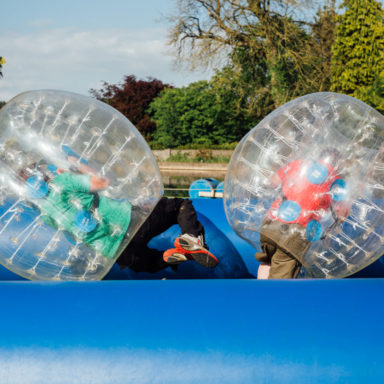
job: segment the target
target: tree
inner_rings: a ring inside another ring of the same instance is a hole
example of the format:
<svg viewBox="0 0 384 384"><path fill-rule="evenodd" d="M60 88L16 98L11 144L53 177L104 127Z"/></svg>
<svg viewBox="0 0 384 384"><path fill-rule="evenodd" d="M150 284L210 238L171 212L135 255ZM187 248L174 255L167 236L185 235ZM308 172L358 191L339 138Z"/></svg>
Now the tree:
<svg viewBox="0 0 384 384"><path fill-rule="evenodd" d="M315 21L311 27L311 32L312 38L311 49L314 59L314 65L312 70L308 77L312 78L314 85L315 83L314 91L321 92L330 90L331 86L331 69L332 47L335 42L337 15L336 15L335 0L332 0L319 9L315 17Z"/></svg>
<svg viewBox="0 0 384 384"><path fill-rule="evenodd" d="M247 116L246 119L252 121L254 125L272 111L274 104L270 92L267 68L263 60L257 61L255 56L251 57L247 61L247 51L243 52L238 52L232 63L217 71L210 81L212 88L216 90L216 95L221 95L220 100L223 109L225 104L232 112L233 116ZM242 60L242 64L237 64L234 60Z"/></svg>
<svg viewBox="0 0 384 384"><path fill-rule="evenodd" d="M317 89L318 85L314 82L312 69L316 67L318 60L312 52L313 45L313 39L310 32L310 23L305 20L305 6L298 1L272 0L268 1L248 0L179 0L178 14L169 19L172 25L170 35L170 44L177 48L177 61L186 62L193 68L202 63L217 63L216 58L229 57L236 74L240 71L247 73L246 77L251 74L250 65L256 62L264 67L262 93L268 91L275 107L297 96ZM301 18L297 16L300 10L304 10ZM260 79L252 78L257 83Z"/></svg>
<svg viewBox="0 0 384 384"><path fill-rule="evenodd" d="M90 93L99 100L105 102L118 110L130 120L147 140L151 140L156 127L156 124L151 120L146 110L153 99L158 96L163 89L171 86L163 83L159 80L151 78L144 80L137 80L135 76L132 75L124 77L124 82L117 85L109 84L106 82L103 83L103 88L99 90L91 89Z"/></svg>
<svg viewBox="0 0 384 384"><path fill-rule="evenodd" d="M245 113L238 112L234 106L236 101L227 89L221 89L221 92L208 81L198 81L186 87L163 90L159 97L153 100L150 106L149 111L157 126L154 136L154 142L164 147L175 147L192 143L198 145L208 146L233 142L239 140L253 125L252 119Z"/></svg>
<svg viewBox="0 0 384 384"><path fill-rule="evenodd" d="M342 5L345 9L345 13L338 17L338 24L335 44L333 48L332 67L332 90L356 97L376 107L382 103L382 95L380 95L384 78L384 26L383 24L384 12L379 2L372 0L344 0ZM372 96L372 92L377 92L376 97Z"/></svg>
<svg viewBox="0 0 384 384"><path fill-rule="evenodd" d="M2 71L2 67L6 62L4 58L0 56L0 77L3 77Z"/></svg>

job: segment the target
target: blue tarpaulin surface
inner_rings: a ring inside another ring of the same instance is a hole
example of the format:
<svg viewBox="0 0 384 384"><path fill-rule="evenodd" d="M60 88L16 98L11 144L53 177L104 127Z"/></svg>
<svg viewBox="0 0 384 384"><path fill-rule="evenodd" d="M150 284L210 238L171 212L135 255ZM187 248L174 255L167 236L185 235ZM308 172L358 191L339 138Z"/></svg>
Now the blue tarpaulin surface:
<svg viewBox="0 0 384 384"><path fill-rule="evenodd" d="M378 383L384 380L384 338L382 330L384 279L370 279L271 281L217 279L211 280L110 281L75 283L21 282L0 282L2 301L0 308L0 383L33 383L115 383L124 382L147 383L360 383Z"/></svg>
<svg viewBox="0 0 384 384"><path fill-rule="evenodd" d="M194 202L201 219L207 223L208 233L213 242L213 248L224 249L223 258L228 257L228 249L237 257L225 261L220 273L226 273L228 268L236 267L243 278L220 278L219 274L203 279L196 278L201 272L189 266L183 273L195 272L195 279L172 279L164 275L150 276L150 281L142 274L139 280L126 280L136 278L128 271L112 270L102 282L34 282L24 281L4 268L0 269L0 331L0 383L139 383L382 383L384 379L384 338L382 330L384 278L324 280L259 281L242 275L244 270L251 275L258 269L253 257L254 249L243 241L237 241L236 235L227 224L220 200L216 200L208 212L209 199ZM154 240L157 245L165 245L173 239L177 229L173 228L169 234ZM382 263L379 261L369 268L379 276Z"/></svg>

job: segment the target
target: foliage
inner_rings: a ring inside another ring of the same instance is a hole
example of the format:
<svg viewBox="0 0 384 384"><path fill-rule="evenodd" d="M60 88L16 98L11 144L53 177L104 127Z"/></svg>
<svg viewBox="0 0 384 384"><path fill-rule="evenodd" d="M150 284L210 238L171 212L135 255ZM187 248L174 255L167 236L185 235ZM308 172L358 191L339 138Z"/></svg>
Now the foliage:
<svg viewBox="0 0 384 384"><path fill-rule="evenodd" d="M377 76L374 81L372 85L365 87L360 88L357 94L357 98L364 101L368 104L376 108L379 112L384 113L384 80L382 76Z"/></svg>
<svg viewBox="0 0 384 384"><path fill-rule="evenodd" d="M117 85L110 84L103 82L103 88L99 90L91 89L89 93L98 99L105 102L118 110L130 120L147 140L151 140L154 131L156 127L155 123L151 121L149 116L146 111L149 105L154 98L158 96L163 89L170 86L161 82L160 80L149 78L146 80L137 80L135 76L132 75L124 77L124 82Z"/></svg>
<svg viewBox="0 0 384 384"><path fill-rule="evenodd" d="M358 98L365 102L369 103L373 106L383 110L382 89L382 85L384 73L384 27L383 22L384 12L379 2L372 0L345 0L342 5L345 9L345 13L338 18L339 23L337 29L335 44L333 48L332 69L332 90L350 95Z"/></svg>
<svg viewBox="0 0 384 384"><path fill-rule="evenodd" d="M208 144L201 144L197 145L196 143L189 143L184 145L180 145L173 148L182 150L187 149L219 149L230 150L234 150L238 144L238 142L231 142L233 143L212 144L206 145ZM164 149L165 147L156 142L151 141L153 142L149 142L151 149L156 150Z"/></svg>
<svg viewBox="0 0 384 384"><path fill-rule="evenodd" d="M216 163L228 163L230 159L230 156L214 156L211 150L205 149L206 150L201 150L195 155L197 156L192 156L188 153L182 153L178 152L175 154L173 154L165 161L170 162L193 162Z"/></svg>
<svg viewBox="0 0 384 384"><path fill-rule="evenodd" d="M5 101L0 101L0 108L1 108L7 103Z"/></svg>
<svg viewBox="0 0 384 384"><path fill-rule="evenodd" d="M332 47L335 41L336 27L336 22L337 18L335 6L335 0L331 0L331 2L326 4L319 9L315 17L315 21L311 27L311 34L312 38L311 45L311 52L313 56L313 63L314 65L308 77L311 78L314 85L314 91L320 92L329 91L331 87L331 69Z"/></svg>
<svg viewBox="0 0 384 384"><path fill-rule="evenodd" d="M219 100L225 105L230 105L232 110L232 115L247 116L249 123L255 125L266 115L273 110L273 101L269 89L265 62L254 56L249 57L246 50L238 49L235 56L233 54L233 62L223 68L214 75L211 80L211 85L218 95L223 95Z"/></svg>
<svg viewBox="0 0 384 384"><path fill-rule="evenodd" d="M156 123L157 128L154 134L154 142L165 148L172 148L192 143L198 146L206 146L219 145L239 140L252 126L252 121L247 114L237 111L235 106L236 101L226 89L216 89L209 81L200 81L191 84L187 87L171 89L165 89L150 105L149 112Z"/></svg>
<svg viewBox="0 0 384 384"><path fill-rule="evenodd" d="M229 61L220 75L223 84L232 85L238 94L241 108L246 107L250 113L259 118L273 109L297 96L329 88L329 76L325 73L328 69L335 21L334 2L328 4L319 10L313 22L309 22L306 1L274 0L269 1L245 0L230 1L224 0L179 0L178 13L171 18L170 44L177 48L177 59L179 63L186 62L193 68L200 64L215 64L219 58L227 57Z"/></svg>

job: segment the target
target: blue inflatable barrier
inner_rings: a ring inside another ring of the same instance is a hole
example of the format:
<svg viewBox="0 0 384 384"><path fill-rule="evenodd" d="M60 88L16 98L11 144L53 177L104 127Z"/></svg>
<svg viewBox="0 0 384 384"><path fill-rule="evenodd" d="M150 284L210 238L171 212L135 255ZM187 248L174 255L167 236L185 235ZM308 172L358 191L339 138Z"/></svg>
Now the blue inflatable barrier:
<svg viewBox="0 0 384 384"><path fill-rule="evenodd" d="M370 279L261 281L254 279L258 265L253 256L255 250L236 235L226 221L221 199L195 199L193 203L205 227L210 248L221 260L217 270L205 270L192 262L181 264L176 274L169 268L159 274L136 274L128 269L120 270L116 265L102 282L35 282L25 281L4 268L0 269L0 290L2 299L0 307L0 383L123 383L260 383L381 383L384 379L383 337L380 323L384 310L381 301L384 279ZM175 226L153 240L151 245L162 249L171 246L180 229ZM371 268L369 275L384 276L384 264L378 260L379 268L373 265L360 272L360 277Z"/></svg>
<svg viewBox="0 0 384 384"><path fill-rule="evenodd" d="M218 193L223 193L224 183L224 181L221 181L217 186L215 192Z"/></svg>
<svg viewBox="0 0 384 384"><path fill-rule="evenodd" d="M212 178L205 178L196 180L190 185L189 190L189 197L194 199L195 198L205 198L214 197L213 195L216 188L219 182L216 179ZM212 196L203 196L203 194L212 194Z"/></svg>

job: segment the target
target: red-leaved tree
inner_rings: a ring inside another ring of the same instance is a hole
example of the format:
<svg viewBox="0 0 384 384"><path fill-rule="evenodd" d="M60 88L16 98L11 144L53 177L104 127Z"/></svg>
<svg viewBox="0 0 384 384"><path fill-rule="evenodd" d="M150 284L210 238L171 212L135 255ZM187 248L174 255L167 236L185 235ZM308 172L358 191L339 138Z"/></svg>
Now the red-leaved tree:
<svg viewBox="0 0 384 384"><path fill-rule="evenodd" d="M162 89L172 87L159 80L152 78L147 78L147 80L137 80L134 75L124 76L124 82L116 85L105 82L100 90L92 89L89 91L91 95L115 108L123 114L132 122L145 138L149 142L152 138L153 133L156 128L156 124L152 122L146 110L153 99L158 96Z"/></svg>

